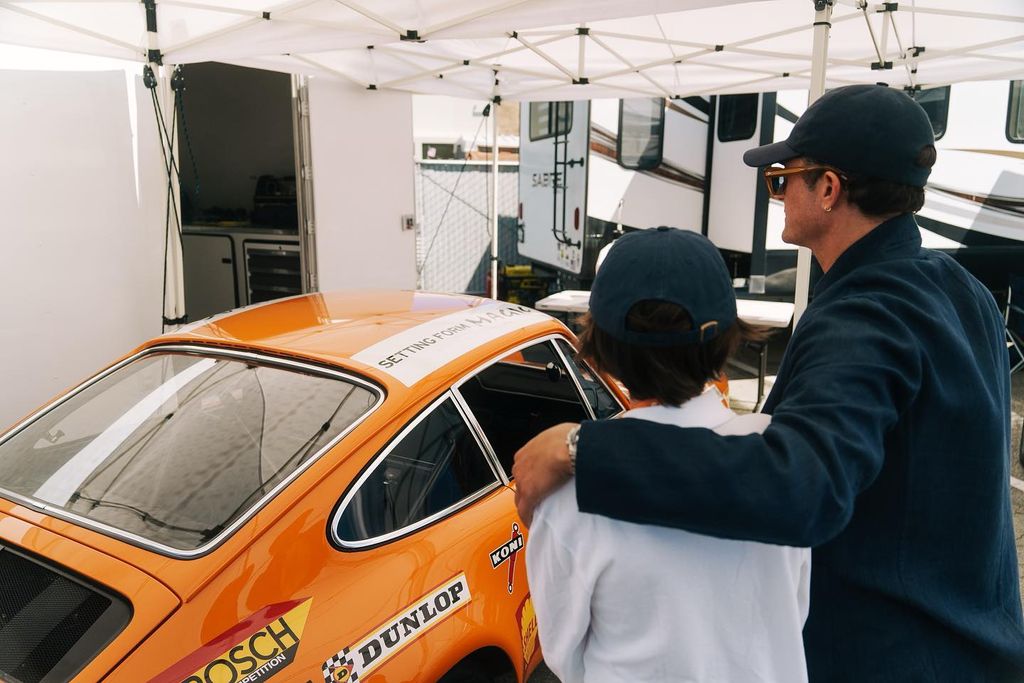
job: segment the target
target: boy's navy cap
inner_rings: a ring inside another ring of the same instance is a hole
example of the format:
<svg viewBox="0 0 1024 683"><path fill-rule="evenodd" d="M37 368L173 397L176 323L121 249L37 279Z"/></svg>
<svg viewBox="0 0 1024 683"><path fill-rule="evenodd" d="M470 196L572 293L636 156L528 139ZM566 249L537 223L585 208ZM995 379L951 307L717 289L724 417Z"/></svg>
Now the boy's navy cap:
<svg viewBox="0 0 1024 683"><path fill-rule="evenodd" d="M710 340L730 327L736 319L736 303L728 270L717 248L706 238L694 232L665 227L627 233L615 242L598 271L591 290L590 311L593 321L599 328L619 341L643 346L662 347L700 343ZM693 320L694 328L685 331L640 332L627 329L628 312L636 304L647 299L673 303L685 309Z"/></svg>
<svg viewBox="0 0 1024 683"><path fill-rule="evenodd" d="M917 165L916 161L923 148L934 144L934 135L928 116L922 107L904 92L881 85L854 85L833 89L814 102L796 122L787 140L748 150L742 158L747 165L757 167L767 166L797 157L807 157L855 176L887 180L915 187L924 187L931 169Z"/></svg>

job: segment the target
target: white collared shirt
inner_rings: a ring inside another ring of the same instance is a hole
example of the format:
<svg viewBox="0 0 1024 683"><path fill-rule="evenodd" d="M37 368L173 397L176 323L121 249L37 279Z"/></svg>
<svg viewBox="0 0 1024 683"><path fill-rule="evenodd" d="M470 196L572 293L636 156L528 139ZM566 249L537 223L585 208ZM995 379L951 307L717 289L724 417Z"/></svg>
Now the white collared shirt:
<svg viewBox="0 0 1024 683"><path fill-rule="evenodd" d="M579 512L572 480L538 506L527 541L526 564L545 662L563 683L645 682L798 683L808 680L801 633L808 609L810 550L715 538L674 529L630 523ZM723 406L716 391L708 391L679 407L657 406L633 409L622 416L688 427L708 427L719 433L733 435L763 432L771 418L767 415L736 415Z"/></svg>

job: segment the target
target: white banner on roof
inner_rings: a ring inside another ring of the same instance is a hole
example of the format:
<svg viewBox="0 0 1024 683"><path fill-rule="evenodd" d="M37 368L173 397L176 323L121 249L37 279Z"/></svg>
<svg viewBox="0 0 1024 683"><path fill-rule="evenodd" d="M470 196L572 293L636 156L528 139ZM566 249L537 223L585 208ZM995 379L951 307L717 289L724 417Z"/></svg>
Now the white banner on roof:
<svg viewBox="0 0 1024 683"><path fill-rule="evenodd" d="M495 302L433 319L387 338L352 356L353 360L372 366L390 375L406 386L410 386L464 354L504 335L530 325L550 320L549 316L523 305L501 302Z"/></svg>

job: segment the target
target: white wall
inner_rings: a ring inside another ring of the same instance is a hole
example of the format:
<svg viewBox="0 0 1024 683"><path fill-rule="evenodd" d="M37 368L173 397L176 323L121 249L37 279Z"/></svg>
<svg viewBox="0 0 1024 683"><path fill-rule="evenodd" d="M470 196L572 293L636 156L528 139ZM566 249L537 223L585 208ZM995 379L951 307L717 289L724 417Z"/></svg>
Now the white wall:
<svg viewBox="0 0 1024 683"><path fill-rule="evenodd" d="M415 256L415 230L402 230L401 216L414 214L414 173L411 95L358 89L340 82L314 78L310 80L309 95L318 274L320 291L347 288L387 288L414 289L416 285Z"/></svg>
<svg viewBox="0 0 1024 683"><path fill-rule="evenodd" d="M413 122L416 145L416 154L422 156L422 143L429 142L453 143L461 140L465 151L469 151L474 140L480 145L488 142L491 134L489 119L484 119L482 115L486 102L476 100L432 95L412 95Z"/></svg>
<svg viewBox="0 0 1024 683"><path fill-rule="evenodd" d="M165 184L150 97L137 78L122 71L76 72L0 70L3 105L0 109L0 232L3 238L4 265L0 270L0 430L64 389L116 359L147 338L160 333Z"/></svg>

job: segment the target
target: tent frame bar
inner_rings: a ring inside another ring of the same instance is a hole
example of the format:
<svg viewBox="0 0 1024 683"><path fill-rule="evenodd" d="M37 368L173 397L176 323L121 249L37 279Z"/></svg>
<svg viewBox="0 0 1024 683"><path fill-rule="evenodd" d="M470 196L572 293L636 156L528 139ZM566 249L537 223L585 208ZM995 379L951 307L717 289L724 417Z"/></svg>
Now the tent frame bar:
<svg viewBox="0 0 1024 683"><path fill-rule="evenodd" d="M570 70L541 50L539 48L540 43L532 43L514 32L508 35L519 42L528 49L549 63L558 70L565 74L570 82L574 82L575 78ZM575 30L567 36L575 35ZM554 42L553 40L548 42Z"/></svg>
<svg viewBox="0 0 1024 683"><path fill-rule="evenodd" d="M139 52L140 46L128 43L107 35L96 32L43 15L12 4L4 0L0 0L0 9L4 9L13 13L17 13L42 22L119 47L129 50L141 61L145 61L145 55Z"/></svg>

